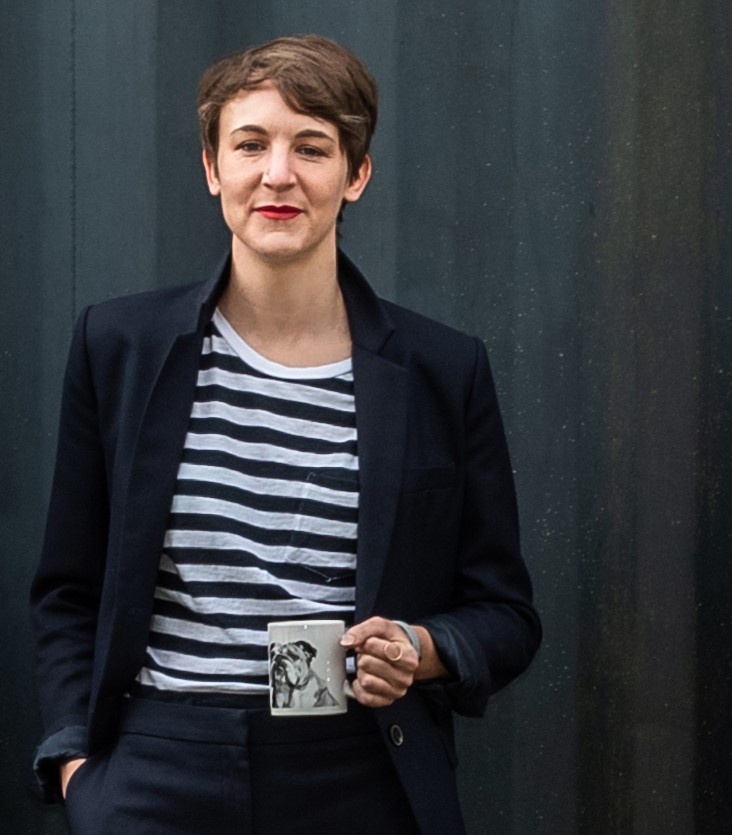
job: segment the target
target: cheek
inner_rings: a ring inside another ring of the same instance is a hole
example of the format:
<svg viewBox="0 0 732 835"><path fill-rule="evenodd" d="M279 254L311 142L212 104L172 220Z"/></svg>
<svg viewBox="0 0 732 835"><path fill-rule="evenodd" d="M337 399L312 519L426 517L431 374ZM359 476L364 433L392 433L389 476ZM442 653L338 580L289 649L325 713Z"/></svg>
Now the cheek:
<svg viewBox="0 0 732 835"><path fill-rule="evenodd" d="M340 180L334 179L324 185L318 192L318 200L323 206L327 205L339 211L344 195L344 189Z"/></svg>
<svg viewBox="0 0 732 835"><path fill-rule="evenodd" d="M310 200L324 204L329 203L340 203L346 188L346 177L341 171L330 171L326 172L317 172L317 176L307 172L301 176L300 183L303 189L308 195Z"/></svg>
<svg viewBox="0 0 732 835"><path fill-rule="evenodd" d="M220 169L219 174L219 182L222 197L233 201L241 199L245 197L251 192L255 179L253 175L239 170L232 170Z"/></svg>

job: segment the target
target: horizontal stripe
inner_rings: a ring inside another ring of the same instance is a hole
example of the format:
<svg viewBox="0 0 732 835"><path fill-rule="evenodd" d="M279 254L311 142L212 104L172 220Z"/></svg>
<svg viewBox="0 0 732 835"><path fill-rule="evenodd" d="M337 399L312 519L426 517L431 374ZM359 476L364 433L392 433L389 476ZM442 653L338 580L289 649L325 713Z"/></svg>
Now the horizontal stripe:
<svg viewBox="0 0 732 835"><path fill-rule="evenodd" d="M151 632L172 635L196 641L204 641L212 644L237 646L245 644L250 644L258 646L267 646L267 634L258 629L223 628L221 627L191 622L186 620L154 615L150 626Z"/></svg>
<svg viewBox="0 0 732 835"><path fill-rule="evenodd" d="M254 476L221 466L210 466L184 462L179 467L178 480L209 482L228 485L251 493L300 499L302 492L301 483L288 480ZM338 489L319 483L307 481L308 494L311 498L320 502L358 508L357 482L351 481L352 490L345 489L346 482L343 482L343 489Z"/></svg>
<svg viewBox="0 0 732 835"><path fill-rule="evenodd" d="M157 586L154 597L163 600L169 600L184 606L192 611L204 614L217 614L215 613L258 615L271 619L289 617L296 618L312 618L316 615L327 614L340 614L354 607L351 605L339 605L293 599L269 599L208 597L200 596L195 597L181 592L176 592Z"/></svg>
<svg viewBox="0 0 732 835"><path fill-rule="evenodd" d="M155 689L183 693L209 693L213 692L226 693L255 694L267 694L269 689L267 683L229 680L224 679L218 680L214 679L200 680L180 676L175 676L144 667L137 678L140 684L154 687Z"/></svg>
<svg viewBox="0 0 732 835"><path fill-rule="evenodd" d="M345 373L349 373L352 367L351 357L331 363L308 367L298 367L287 366L267 358L251 348L232 326L220 310L216 309L213 316L212 329L219 331L227 344L227 348L234 351L245 363L268 375L288 379L298 379L331 378Z"/></svg>
<svg viewBox="0 0 732 835"><path fill-rule="evenodd" d="M195 398L196 402L220 401L239 408L258 409L270 413L301 420L310 420L334 426L355 428L355 412L353 408L347 410L328 408L325 404L304 403L292 400L271 399L243 388L234 390L214 383L196 389ZM347 396L353 397L352 390Z"/></svg>
<svg viewBox="0 0 732 835"><path fill-rule="evenodd" d="M268 674L266 661L237 660L230 658L202 657L195 655L160 650L150 647L149 652L149 658L160 667L165 669L210 676L260 676Z"/></svg>
<svg viewBox="0 0 732 835"><path fill-rule="evenodd" d="M240 613L231 614L223 613L201 613L193 611L174 601L161 599L157 597L154 601L154 609L156 614L174 619L184 619L194 625L209 625L226 629L238 629L266 631L267 619L258 614Z"/></svg>
<svg viewBox="0 0 732 835"><path fill-rule="evenodd" d="M243 364L240 358L232 350L227 351L220 349L224 341L214 336L214 342L204 341L203 348L199 364L199 370L206 370L216 368L236 374L246 373L247 375L266 379L272 379L273 375L269 375L249 364ZM324 391L329 391L351 395L353 390L353 375L352 370L335 376L321 377L314 375L306 375L305 382L312 387ZM274 374L274 378L291 381L296 379L304 381L300 378L289 378Z"/></svg>
<svg viewBox="0 0 732 835"><path fill-rule="evenodd" d="M217 400L194 403L191 415L193 419L208 418L214 417L234 423L239 427L243 426L266 427L277 432L322 440L334 443L354 442L356 435L355 427L334 426L327 423L300 419L280 415L261 409L250 409L230 405Z"/></svg>
<svg viewBox="0 0 732 835"><path fill-rule="evenodd" d="M273 571L280 580L308 583L315 583L335 588L347 588L354 586L355 572L353 567L333 566L314 566L288 560L273 564L264 564L252 554L246 552L231 550L209 550L196 548L194 549L167 549L169 554L175 563L203 565L216 564L262 568ZM157 581L169 587L173 586L170 574L159 574ZM261 596L260 587L263 592L267 586L252 586L252 596ZM284 591L281 596L287 596Z"/></svg>
<svg viewBox="0 0 732 835"><path fill-rule="evenodd" d="M262 512L233 502L200 496L175 495L170 512L176 513L201 514L211 516L219 516L269 530L293 531L293 527L300 532L310 533L346 539L355 539L357 531L356 524L299 514L296 516L290 513ZM214 519L210 525L215 525Z"/></svg>
<svg viewBox="0 0 732 835"><path fill-rule="evenodd" d="M296 562L306 562L312 566L334 567L355 569L355 554L348 552L326 552L303 548L289 548L282 546L269 546L235 534L222 532L186 530L168 530L165 535L164 548L204 548L208 550L234 550L247 551L265 561L275 563L283 559L295 559L294 554L287 556L292 552L297 552Z"/></svg>
<svg viewBox="0 0 732 835"><path fill-rule="evenodd" d="M208 498L231 502L249 507L263 513L285 513L292 516L303 515L319 517L355 524L358 520L358 508L325 503L309 496L296 495L289 497L244 491L226 484L207 482L203 484L195 481L179 480L177 486L177 495L195 497L204 495ZM297 482L298 487L303 483Z"/></svg>
<svg viewBox="0 0 732 835"><path fill-rule="evenodd" d="M198 373L197 386L202 387L217 385L237 390L242 388L251 393L255 393L274 400L295 401L352 413L354 400L352 395L335 392L309 385L259 377L244 373L235 373L217 369L203 369Z"/></svg>
<svg viewBox="0 0 732 835"><path fill-rule="evenodd" d="M339 468L354 471L358 468L358 458L347 453L315 454L282 448L269 444L253 444L237 441L220 434L201 434L189 432L185 441L185 446L194 449L207 449L225 452L240 458L287 464L309 469L328 468Z"/></svg>
<svg viewBox="0 0 732 835"><path fill-rule="evenodd" d="M292 466L285 462L281 463L239 458L225 450L183 448L182 461L209 466L221 466L252 476L301 482L309 480L314 483L332 486L336 489L341 489L342 484L346 490L349 486L358 487L358 471L335 467L307 468Z"/></svg>
<svg viewBox="0 0 732 835"><path fill-rule="evenodd" d="M235 425L217 417L203 417L192 420L188 430L189 434L204 435L219 435L230 438L232 441L254 445L261 444L282 448L284 452L305 453L319 456L337 454L345 454L352 457L357 456L357 443L355 437L341 441L334 441L306 435L286 434L267 426Z"/></svg>
<svg viewBox="0 0 732 835"><path fill-rule="evenodd" d="M175 635L168 633L155 632L151 631L149 635L149 649L159 652L163 651L195 656L205 658L231 659L235 661L260 661L266 657L266 648L255 644L231 644L214 643ZM153 669L158 666L148 654L146 664Z"/></svg>
<svg viewBox="0 0 732 835"><path fill-rule="evenodd" d="M178 576L184 584L191 583L230 583L254 585L270 585L277 586L292 596L304 600L337 603L352 602L355 598L353 587L342 588L325 585L284 580L265 570L255 567L245 567L226 565L205 565L173 563L169 556L164 553L160 563L160 570Z"/></svg>

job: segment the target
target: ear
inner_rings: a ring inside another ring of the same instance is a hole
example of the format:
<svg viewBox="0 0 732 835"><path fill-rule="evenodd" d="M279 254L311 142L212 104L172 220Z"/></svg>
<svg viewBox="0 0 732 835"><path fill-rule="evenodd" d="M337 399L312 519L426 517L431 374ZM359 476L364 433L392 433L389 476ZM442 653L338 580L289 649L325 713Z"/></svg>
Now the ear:
<svg viewBox="0 0 732 835"><path fill-rule="evenodd" d="M317 655L317 650L313 645L306 641L302 640L296 642L298 646L300 646L304 653L308 656L310 660Z"/></svg>
<svg viewBox="0 0 732 835"><path fill-rule="evenodd" d="M203 166L205 171L206 179L209 191L212 196L219 196L221 189L218 177L216 161L215 159L211 159L204 148L202 151L202 158Z"/></svg>
<svg viewBox="0 0 732 835"><path fill-rule="evenodd" d="M372 164L370 156L367 153L358 170L352 177L345 189L343 199L350 203L355 202L359 199L371 177L372 169Z"/></svg>

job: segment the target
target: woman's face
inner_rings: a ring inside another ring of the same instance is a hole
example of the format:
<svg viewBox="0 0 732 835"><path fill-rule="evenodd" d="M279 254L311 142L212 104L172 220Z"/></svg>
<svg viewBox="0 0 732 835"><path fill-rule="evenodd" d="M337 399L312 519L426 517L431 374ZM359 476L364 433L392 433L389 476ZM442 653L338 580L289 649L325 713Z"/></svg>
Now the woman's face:
<svg viewBox="0 0 732 835"><path fill-rule="evenodd" d="M233 235L234 252L274 264L285 264L334 251L336 239L336 222L343 200L353 202L359 198L369 179L371 168L368 157L353 178L349 178L347 159L340 146L337 128L331 123L291 110L272 83L266 83L255 89L242 92L228 101L221 110L219 125L219 148L214 166L204 151L203 162L211 195L220 196L224 218Z"/></svg>

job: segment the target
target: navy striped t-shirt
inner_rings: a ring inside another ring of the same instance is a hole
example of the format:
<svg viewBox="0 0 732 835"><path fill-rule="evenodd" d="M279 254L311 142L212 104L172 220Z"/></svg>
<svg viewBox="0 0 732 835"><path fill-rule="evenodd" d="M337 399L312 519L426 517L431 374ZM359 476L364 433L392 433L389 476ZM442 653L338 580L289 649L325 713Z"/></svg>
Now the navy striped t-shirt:
<svg viewBox="0 0 732 835"><path fill-rule="evenodd" d="M291 368L268 360L251 349L217 310L205 336L194 402L161 556L146 658L137 680L145 692L260 694L267 691L266 628L269 621L314 618L353 620L359 490L357 444L351 359L315 368Z"/></svg>

